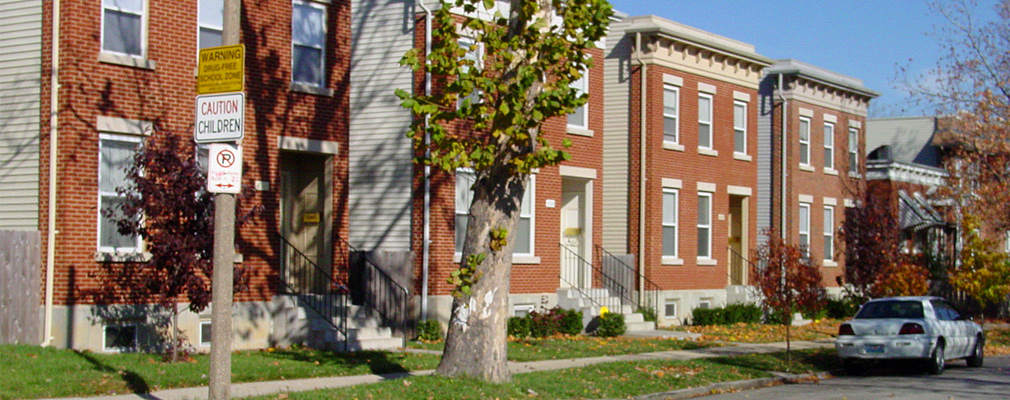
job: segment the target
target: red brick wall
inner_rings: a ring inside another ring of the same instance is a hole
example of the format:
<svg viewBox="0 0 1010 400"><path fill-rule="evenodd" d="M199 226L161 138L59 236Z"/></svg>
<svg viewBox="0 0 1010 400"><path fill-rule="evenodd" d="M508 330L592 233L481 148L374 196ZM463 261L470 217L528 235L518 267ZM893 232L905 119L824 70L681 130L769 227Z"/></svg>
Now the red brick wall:
<svg viewBox="0 0 1010 400"><path fill-rule="evenodd" d="M153 121L158 131L154 137L172 134L191 139L195 102L195 81L197 46L197 1L150 2L147 50L147 58L157 63L154 71L97 62L100 52L101 11L99 2L64 1L62 13L61 39L59 168L55 296L57 305L89 301L82 293L99 288L105 276L95 259L98 206L97 182L98 133L94 124L99 116ZM267 300L277 291L273 283L277 273L279 245L273 235L279 230L278 136L302 137L341 142L341 153L333 159L334 232L346 236L346 162L348 93L347 84L350 52L349 1L337 0L328 5L329 31L326 53L328 68L328 87L336 93L331 97L289 92L291 54L290 31L291 2L248 2L244 4L241 41L246 47L246 102L243 183L247 188L240 213L257 210L236 235L237 251L245 256L243 266L249 270L249 290L236 296L239 301ZM51 54L51 2L46 2L44 64L48 66ZM42 157L40 198L47 198L50 159ZM49 203L41 202L40 229L46 238ZM269 181L270 191L252 192L254 181ZM48 117L42 122L43 149L49 145ZM43 107L48 109L48 83L43 87Z"/></svg>

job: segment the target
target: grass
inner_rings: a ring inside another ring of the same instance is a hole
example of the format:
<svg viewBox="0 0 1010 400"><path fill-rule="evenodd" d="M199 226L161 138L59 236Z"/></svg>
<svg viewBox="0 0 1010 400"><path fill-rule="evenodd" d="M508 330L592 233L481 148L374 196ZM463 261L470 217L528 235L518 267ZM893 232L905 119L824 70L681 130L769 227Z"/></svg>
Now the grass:
<svg viewBox="0 0 1010 400"><path fill-rule="evenodd" d="M711 383L761 378L772 376L768 371L821 371L839 368L833 350L792 351L792 362L786 363L784 353L763 354L684 361L666 360L604 363L586 367L515 375L510 383L492 384L469 379L428 376L344 388L258 397L255 399L393 399L526 399L530 398L547 399L622 398L706 385Z"/></svg>
<svg viewBox="0 0 1010 400"><path fill-rule="evenodd" d="M748 324L739 323L730 325L694 326L676 326L669 329L703 334L699 340L706 341L738 342L747 343L768 343L785 341L785 325ZM791 327L790 332L791 340L798 341L802 340L809 341L832 339L836 337L839 325L845 321L826 319L817 321L803 326Z"/></svg>
<svg viewBox="0 0 1010 400"><path fill-rule="evenodd" d="M719 345L711 342L669 339L602 338L587 336L569 336L560 335L547 338L527 338L510 340L508 344L508 356L510 361L524 362L557 359L566 359L643 353L676 350L689 350ZM425 343L421 342L409 342L408 347L441 351L444 346L444 342Z"/></svg>

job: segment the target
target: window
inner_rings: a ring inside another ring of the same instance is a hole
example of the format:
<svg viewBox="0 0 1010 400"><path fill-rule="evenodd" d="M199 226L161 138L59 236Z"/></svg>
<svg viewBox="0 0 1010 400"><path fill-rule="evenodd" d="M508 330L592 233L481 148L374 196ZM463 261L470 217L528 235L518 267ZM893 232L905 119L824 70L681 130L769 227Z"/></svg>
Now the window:
<svg viewBox="0 0 1010 400"><path fill-rule="evenodd" d="M676 318L677 316L678 301L675 299L666 299L664 303L664 315L669 318Z"/></svg>
<svg viewBox="0 0 1010 400"><path fill-rule="evenodd" d="M200 49L220 46L223 44L223 0L199 0L198 33L198 46Z"/></svg>
<svg viewBox="0 0 1010 400"><path fill-rule="evenodd" d="M824 128L824 167L827 169L834 169L834 124L830 123L825 123Z"/></svg>
<svg viewBox="0 0 1010 400"><path fill-rule="evenodd" d="M827 261L833 261L834 257L834 206L825 206L824 209L823 236L824 234L824 250L823 259Z"/></svg>
<svg viewBox="0 0 1010 400"><path fill-rule="evenodd" d="M664 130L664 142L679 143L679 90L676 86L668 84L664 86L664 104L663 108Z"/></svg>
<svg viewBox="0 0 1010 400"><path fill-rule="evenodd" d="M809 254L810 236L810 204L804 203L800 203L799 210L799 240L798 244L801 250L805 254Z"/></svg>
<svg viewBox="0 0 1010 400"><path fill-rule="evenodd" d="M292 82L320 87L324 86L326 77L324 71L325 62L324 55L324 48L326 36L326 10L323 5L308 1L294 0L292 12Z"/></svg>
<svg viewBox="0 0 1010 400"><path fill-rule="evenodd" d="M711 219L712 197L711 193L703 192L699 193L697 214L697 258L712 258L711 239L712 234L711 229Z"/></svg>
<svg viewBox="0 0 1010 400"><path fill-rule="evenodd" d="M585 129L588 129L588 103L579 107L567 117L569 126ZM570 84L571 88L575 89L578 96L580 96L588 92L588 79L589 81L588 71L584 71L581 77Z"/></svg>
<svg viewBox="0 0 1010 400"><path fill-rule="evenodd" d="M479 70L483 68L483 47L472 37L461 36L458 40L459 46L466 51L463 60L469 61L473 66ZM472 104L476 104L480 102L481 98L481 92L475 88L468 96L460 97L457 101L457 107L461 107L467 99ZM460 66L464 73L469 71L470 65Z"/></svg>
<svg viewBox="0 0 1010 400"><path fill-rule="evenodd" d="M734 103L734 151L737 153L746 154L747 150L747 106L746 102L736 101Z"/></svg>
<svg viewBox="0 0 1010 400"><path fill-rule="evenodd" d="M698 107L699 117L698 115L699 128L698 133L699 147L711 149L713 146L712 133L713 129L712 114L712 109L713 99L711 95L705 94L699 94Z"/></svg>
<svg viewBox="0 0 1010 400"><path fill-rule="evenodd" d="M144 57L146 49L145 44L146 35L145 0L102 0L102 51L105 51L139 57Z"/></svg>
<svg viewBox="0 0 1010 400"><path fill-rule="evenodd" d="M849 162L848 171L852 173L859 173L859 130L856 128L850 128L848 135L848 160Z"/></svg>
<svg viewBox="0 0 1010 400"><path fill-rule="evenodd" d="M676 189L663 188L663 194L662 237L663 242L662 255L676 257L678 254L678 192Z"/></svg>
<svg viewBox="0 0 1010 400"><path fill-rule="evenodd" d="M127 187L128 182L126 170L132 165L134 155L139 148L141 137L136 137L101 134L99 145L99 191L98 230L99 234L98 243L99 251L117 253L131 253L140 251L140 237L136 235L126 235L120 234L114 221L122 216L117 214L115 218L110 218L104 214L104 210L114 210L126 200L125 194L117 193L117 188Z"/></svg>
<svg viewBox="0 0 1010 400"><path fill-rule="evenodd" d="M473 185L475 182L475 176L473 172L468 170L456 170L456 177L455 216L455 252L461 255L468 222L469 210L473 197Z"/></svg>
<svg viewBox="0 0 1010 400"><path fill-rule="evenodd" d="M810 120L806 118L800 118L799 131L799 156L801 165L810 165Z"/></svg>
<svg viewBox="0 0 1010 400"><path fill-rule="evenodd" d="M712 300L710 299L703 299L699 301L699 307L697 308L706 309L710 309Z"/></svg>
<svg viewBox="0 0 1010 400"><path fill-rule="evenodd" d="M200 327L199 346L211 346L211 341L212 325L211 321L200 321Z"/></svg>
<svg viewBox="0 0 1010 400"><path fill-rule="evenodd" d="M117 352L122 352L136 350L137 346L137 325L133 324L124 324L122 325L105 325L103 335L103 347L104 351Z"/></svg>
<svg viewBox="0 0 1010 400"><path fill-rule="evenodd" d="M475 175L472 170L460 169L456 171L455 222L455 254L462 254L468 222L469 208L473 200L473 186L475 182ZM535 234L535 176L530 176L528 187L524 194L520 211L520 216L516 230L514 254L527 255L533 255Z"/></svg>
<svg viewBox="0 0 1010 400"><path fill-rule="evenodd" d="M522 318L527 316L534 310L535 306L534 304L516 304L513 308L513 316Z"/></svg>

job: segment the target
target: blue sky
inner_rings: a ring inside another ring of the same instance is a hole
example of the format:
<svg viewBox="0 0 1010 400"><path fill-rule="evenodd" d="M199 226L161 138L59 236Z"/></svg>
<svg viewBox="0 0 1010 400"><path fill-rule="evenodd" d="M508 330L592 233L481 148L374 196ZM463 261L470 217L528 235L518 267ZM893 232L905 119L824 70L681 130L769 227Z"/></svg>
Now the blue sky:
<svg viewBox="0 0 1010 400"><path fill-rule="evenodd" d="M872 103L871 117L926 115L931 112L910 104L905 94L894 87L899 67L906 67L917 75L928 72L935 67L944 51L933 34L935 24L945 23L944 19L931 10L925 0L899 0L879 1L857 0L842 1L806 0L749 1L745 0L672 0L666 1L610 0L615 9L633 16L653 14L690 26L753 45L758 53L773 59L792 58L863 80L865 86L883 94ZM992 14L991 1L981 0L984 12Z"/></svg>

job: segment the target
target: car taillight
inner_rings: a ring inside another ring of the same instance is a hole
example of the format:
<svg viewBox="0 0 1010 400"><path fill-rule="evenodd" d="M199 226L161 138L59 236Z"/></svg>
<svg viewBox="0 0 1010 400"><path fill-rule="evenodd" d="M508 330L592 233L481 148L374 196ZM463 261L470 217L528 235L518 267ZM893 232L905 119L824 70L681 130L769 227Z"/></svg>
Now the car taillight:
<svg viewBox="0 0 1010 400"><path fill-rule="evenodd" d="M848 335L855 335L854 331L850 324L844 324L840 325L838 334L839 336Z"/></svg>
<svg viewBox="0 0 1010 400"><path fill-rule="evenodd" d="M914 334L925 334L923 326L917 323L904 323L899 332L899 335Z"/></svg>

